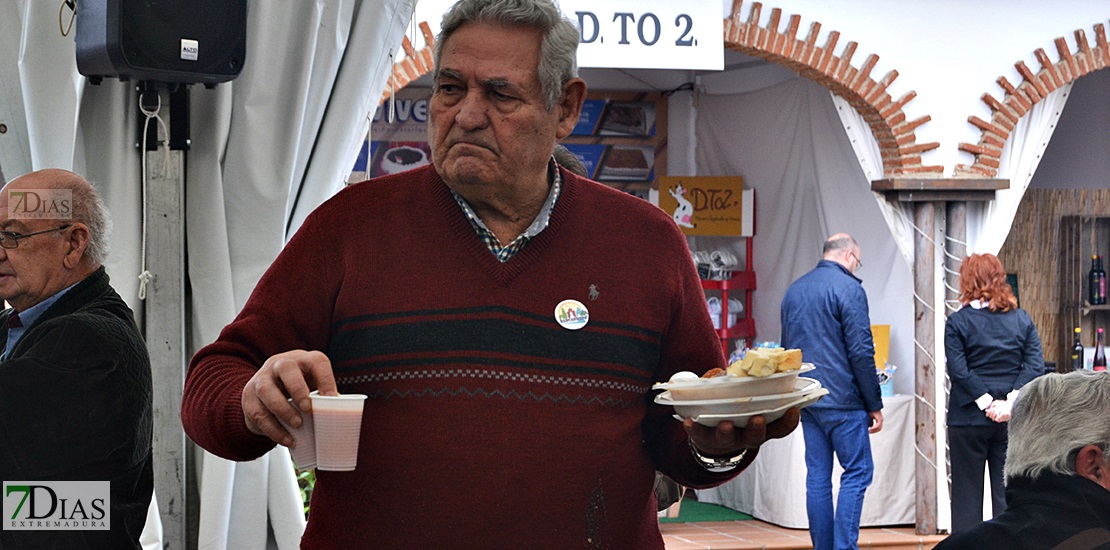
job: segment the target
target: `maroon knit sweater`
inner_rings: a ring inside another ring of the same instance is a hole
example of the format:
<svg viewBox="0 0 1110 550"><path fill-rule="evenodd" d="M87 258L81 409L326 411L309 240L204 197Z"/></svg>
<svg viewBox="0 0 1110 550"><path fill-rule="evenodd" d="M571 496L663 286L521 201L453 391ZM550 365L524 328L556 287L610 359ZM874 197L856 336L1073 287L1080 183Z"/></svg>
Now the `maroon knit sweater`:
<svg viewBox="0 0 1110 550"><path fill-rule="evenodd" d="M331 358L341 393L367 393L356 472L318 472L303 548L596 548L663 549L652 490L655 468L691 487L719 485L735 474L712 474L695 463L672 409L652 404L650 386L678 371L725 367L684 238L667 214L645 201L563 172L565 184L548 227L507 263L501 264L481 241L434 170L428 167L351 186L314 211L269 269L235 321L193 358L186 382L182 416L187 433L205 449L231 460L252 460L273 448L273 442L247 432L239 403L244 384L268 356L291 349L322 350ZM576 299L589 309L589 323L580 330L567 330L555 322L555 306L564 299Z"/></svg>

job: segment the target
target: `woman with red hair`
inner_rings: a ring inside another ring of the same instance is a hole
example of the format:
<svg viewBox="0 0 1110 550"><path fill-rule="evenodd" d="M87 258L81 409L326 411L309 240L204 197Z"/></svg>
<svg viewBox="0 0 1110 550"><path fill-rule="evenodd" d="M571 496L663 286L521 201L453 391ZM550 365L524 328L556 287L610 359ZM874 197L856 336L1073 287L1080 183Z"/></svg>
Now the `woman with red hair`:
<svg viewBox="0 0 1110 550"><path fill-rule="evenodd" d="M945 333L947 369L951 384L947 419L952 491L951 497L952 533L960 532L982 522L983 516L984 464L989 466L994 517L1005 509L1003 469L1007 446L1007 424L1011 405L1021 387L1045 371L1039 335L1029 315L1018 307L1001 262L993 254L973 254L961 264L959 288L961 308L947 318Z"/></svg>

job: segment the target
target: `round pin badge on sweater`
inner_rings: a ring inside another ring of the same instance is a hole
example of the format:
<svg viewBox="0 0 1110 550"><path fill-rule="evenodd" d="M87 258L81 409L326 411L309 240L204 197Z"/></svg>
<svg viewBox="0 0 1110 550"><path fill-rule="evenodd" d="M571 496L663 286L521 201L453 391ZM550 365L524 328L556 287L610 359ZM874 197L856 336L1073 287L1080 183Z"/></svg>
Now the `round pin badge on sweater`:
<svg viewBox="0 0 1110 550"><path fill-rule="evenodd" d="M589 320L589 312L585 305L576 300L567 299L560 302L556 307L554 312L555 320L564 328L571 330L578 330L585 326Z"/></svg>

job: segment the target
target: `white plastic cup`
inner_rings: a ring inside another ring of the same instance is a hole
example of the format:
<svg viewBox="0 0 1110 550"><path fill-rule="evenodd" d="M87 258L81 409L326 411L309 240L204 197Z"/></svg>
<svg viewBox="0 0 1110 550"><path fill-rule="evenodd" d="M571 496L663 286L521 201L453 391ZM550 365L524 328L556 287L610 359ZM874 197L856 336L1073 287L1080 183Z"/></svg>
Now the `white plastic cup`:
<svg viewBox="0 0 1110 550"><path fill-rule="evenodd" d="M335 396L320 395L315 391L310 393L315 429L316 469L327 471L352 471L356 468L363 407L367 395L357 394L346 394Z"/></svg>
<svg viewBox="0 0 1110 550"><path fill-rule="evenodd" d="M314 468L317 464L315 434L313 416L311 412L301 412L290 397L289 403L300 412L302 420L300 427L296 428L291 427L279 418L282 425L294 438L295 445L290 451L291 456L298 469L304 470Z"/></svg>

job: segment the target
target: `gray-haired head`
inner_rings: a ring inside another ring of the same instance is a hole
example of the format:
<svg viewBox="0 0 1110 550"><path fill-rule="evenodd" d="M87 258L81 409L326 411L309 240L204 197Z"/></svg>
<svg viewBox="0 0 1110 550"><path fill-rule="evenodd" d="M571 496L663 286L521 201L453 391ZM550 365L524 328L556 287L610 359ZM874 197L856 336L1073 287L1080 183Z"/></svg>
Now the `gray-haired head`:
<svg viewBox="0 0 1110 550"><path fill-rule="evenodd" d="M72 207L67 217L58 219L60 223L80 222L88 228L88 237L83 259L95 267L101 265L108 257L112 222L108 210L94 186L80 175L64 169L49 168L40 170L23 175L13 180L8 188L17 187L21 189L48 189L69 190ZM64 238L63 233L56 233L54 238Z"/></svg>
<svg viewBox="0 0 1110 550"><path fill-rule="evenodd" d="M1035 479L1046 472L1068 475L1076 475L1076 455L1078 450L1088 445L1097 445L1106 453L1110 453L1110 390L1110 374L1077 371L1065 374L1052 373L1039 377L1021 388L1019 395L1012 408L1008 431L1008 447L1004 471L1007 482L1016 477Z"/></svg>
<svg viewBox="0 0 1110 550"><path fill-rule="evenodd" d="M823 256L833 252L838 252L845 253L854 249L858 249L859 246L853 237L845 233L839 233L831 236L824 242L822 252Z"/></svg>
<svg viewBox="0 0 1110 550"><path fill-rule="evenodd" d="M539 29L543 35L538 68L538 75L548 111L562 98L563 84L578 76L576 53L580 34L574 23L564 16L552 0L460 0L443 16L440 32L436 39L434 51L435 77L438 76L443 45L453 33L465 24L474 22L496 24L514 27L529 27Z"/></svg>

